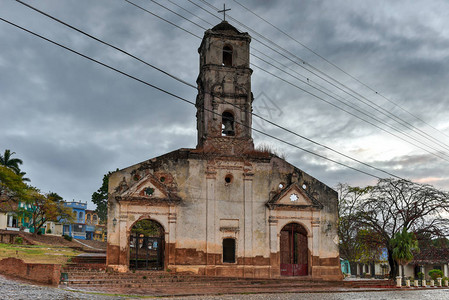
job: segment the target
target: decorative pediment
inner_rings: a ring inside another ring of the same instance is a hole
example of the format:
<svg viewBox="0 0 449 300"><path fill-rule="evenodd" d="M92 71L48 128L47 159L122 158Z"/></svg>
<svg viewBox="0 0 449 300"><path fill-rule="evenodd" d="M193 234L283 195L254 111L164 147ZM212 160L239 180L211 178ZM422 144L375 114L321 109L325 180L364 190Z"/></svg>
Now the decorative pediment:
<svg viewBox="0 0 449 300"><path fill-rule="evenodd" d="M322 209L323 205L317 200L312 196L307 193L307 191L300 187L297 183L293 183L282 190L278 193L274 195L270 201L266 205L271 209L308 209L312 208L317 209Z"/></svg>
<svg viewBox="0 0 449 300"><path fill-rule="evenodd" d="M131 187L120 194L119 199L122 200L127 200L131 201L136 200L151 200L151 202L179 202L180 200L176 193L173 189L161 182L161 179L152 174L147 174L142 178L138 179Z"/></svg>

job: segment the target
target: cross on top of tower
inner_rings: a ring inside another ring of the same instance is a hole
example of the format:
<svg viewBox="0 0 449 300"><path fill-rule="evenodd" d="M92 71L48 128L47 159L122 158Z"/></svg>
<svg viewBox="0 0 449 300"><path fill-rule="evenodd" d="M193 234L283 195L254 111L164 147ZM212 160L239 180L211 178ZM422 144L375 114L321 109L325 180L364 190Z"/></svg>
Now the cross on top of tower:
<svg viewBox="0 0 449 300"><path fill-rule="evenodd" d="M218 13L224 12L223 13L223 21L227 20L225 18L226 11L230 11L232 9L227 9L225 8L225 4L223 4L223 10L219 10Z"/></svg>

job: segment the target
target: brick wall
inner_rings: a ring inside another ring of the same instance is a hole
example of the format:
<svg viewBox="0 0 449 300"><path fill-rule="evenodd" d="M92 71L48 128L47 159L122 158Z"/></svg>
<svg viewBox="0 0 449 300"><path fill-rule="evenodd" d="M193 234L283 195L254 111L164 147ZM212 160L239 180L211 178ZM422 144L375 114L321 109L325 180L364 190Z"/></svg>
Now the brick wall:
<svg viewBox="0 0 449 300"><path fill-rule="evenodd" d="M53 264L48 264L26 263L23 260L14 258L6 258L0 261L0 273L5 275L9 275L41 283L56 285L59 283L61 267L61 265Z"/></svg>

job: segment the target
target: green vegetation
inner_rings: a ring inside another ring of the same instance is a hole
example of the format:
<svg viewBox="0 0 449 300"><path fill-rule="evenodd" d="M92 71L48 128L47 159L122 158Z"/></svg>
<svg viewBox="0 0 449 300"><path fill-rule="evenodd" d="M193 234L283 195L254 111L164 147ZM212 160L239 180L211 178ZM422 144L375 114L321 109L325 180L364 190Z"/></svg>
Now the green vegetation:
<svg viewBox="0 0 449 300"><path fill-rule="evenodd" d="M102 186L95 192L92 195L92 202L97 205L97 207L95 211L97 214L102 223L106 223L107 219L107 207L108 191L108 187L109 177L112 173L113 172L109 172L103 176Z"/></svg>
<svg viewBox="0 0 449 300"><path fill-rule="evenodd" d="M16 174L20 176L22 181L27 181L27 182L31 181L27 178L23 178L26 173L21 171L19 165L20 165L24 164L22 160L18 158L12 158L10 157L16 153L12 152L8 149L7 148L2 156L0 153L0 165L2 165L12 170Z"/></svg>
<svg viewBox="0 0 449 300"><path fill-rule="evenodd" d="M442 278L443 276L443 272L441 270L437 269L433 269L431 270L430 270L428 274L429 274L429 275L433 280L437 280L437 278Z"/></svg>
<svg viewBox="0 0 449 300"><path fill-rule="evenodd" d="M386 249L390 268L390 278L395 278L399 272L398 261L404 263L409 260L410 256L402 250L396 250L397 256L393 257L394 248L403 247L391 241L404 229L409 235L408 231L420 241L433 239L437 237L444 236L449 229L449 220L445 214L448 210L449 204L449 192L439 190L430 185L414 183L408 180L387 178L380 179L376 185L362 188L341 184L337 187L340 195L339 202L339 221L340 255L351 261L361 260L365 257L375 261L379 249ZM409 243L408 248L418 249ZM444 244L445 240L438 241Z"/></svg>
<svg viewBox="0 0 449 300"><path fill-rule="evenodd" d="M73 238L70 236L65 234L63 237L64 239L68 241L72 241Z"/></svg>
<svg viewBox="0 0 449 300"><path fill-rule="evenodd" d="M73 221L74 217L72 209L64 205L64 201L58 194L51 192L47 194L43 194L36 188L32 187L28 187L28 196L25 202L31 206L29 207L19 207L17 213L20 218L27 218L30 220L28 227L32 229L34 234L42 234L41 229L46 221L54 221L58 222L62 220L69 222Z"/></svg>
<svg viewBox="0 0 449 300"><path fill-rule="evenodd" d="M66 264L69 259L81 253L81 252L72 249L67 247L61 247L46 245L28 245L6 244L0 244L0 259L11 257L21 259L25 262L32 263L39 263Z"/></svg>
<svg viewBox="0 0 449 300"><path fill-rule="evenodd" d="M131 232L134 235L139 234L137 235L152 236L161 236L163 233L163 229L155 222L154 221L145 219L146 220L141 220L139 221L132 227Z"/></svg>
<svg viewBox="0 0 449 300"><path fill-rule="evenodd" d="M21 237L15 237L14 242L16 244L23 244L23 238Z"/></svg>
<svg viewBox="0 0 449 300"><path fill-rule="evenodd" d="M418 242L414 234L406 231L408 230L404 227L402 231L395 234L394 238L390 240L390 244L393 249L392 256L397 263L402 266L402 274L404 274L404 265L408 264L414 258L413 253L419 252Z"/></svg>

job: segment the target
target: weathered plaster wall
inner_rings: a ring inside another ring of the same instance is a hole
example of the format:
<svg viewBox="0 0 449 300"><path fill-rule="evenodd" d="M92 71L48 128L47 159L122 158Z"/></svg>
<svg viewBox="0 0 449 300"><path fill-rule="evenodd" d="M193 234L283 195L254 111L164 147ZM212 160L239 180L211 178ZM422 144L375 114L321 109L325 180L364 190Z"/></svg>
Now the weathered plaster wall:
<svg viewBox="0 0 449 300"><path fill-rule="evenodd" d="M172 269L212 275L241 274L245 276L255 276L266 277L279 275L279 233L287 223L296 222L304 226L308 233L308 240L310 273L315 276L338 276L339 264L336 240L336 192L277 157L260 159L207 156L187 151L176 153L177 159L171 154L122 170L111 175L109 186L110 190L109 213L108 220L117 219L116 227L108 223L108 265L121 265L125 271L129 258L128 250L129 230L136 221L142 218L149 218L158 222L164 227L167 246L165 264ZM181 200L178 204L151 203L143 199L136 200L126 199L126 190L121 193L123 197L118 203L115 197L119 195L116 190L124 181L133 184L133 172L140 168L143 173L160 174L171 174L175 183ZM266 205L272 195L280 192L279 184L283 183L285 187L296 181L299 185L306 184L306 190L315 196L323 205L323 209L306 209L302 210L288 209L270 210ZM222 263L222 240L228 237L236 238L236 264ZM232 176L232 183L226 183L225 178L228 174Z"/></svg>

